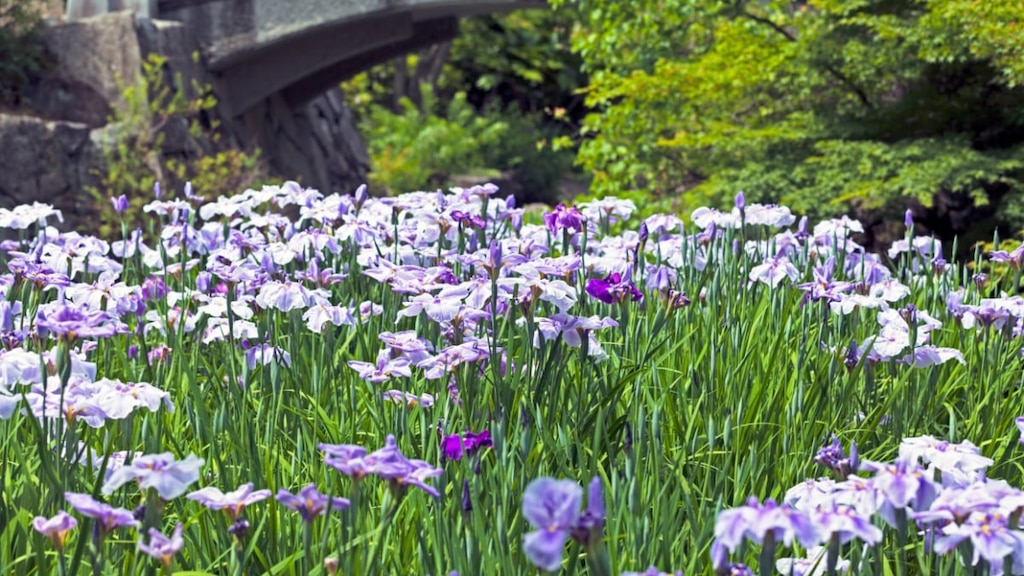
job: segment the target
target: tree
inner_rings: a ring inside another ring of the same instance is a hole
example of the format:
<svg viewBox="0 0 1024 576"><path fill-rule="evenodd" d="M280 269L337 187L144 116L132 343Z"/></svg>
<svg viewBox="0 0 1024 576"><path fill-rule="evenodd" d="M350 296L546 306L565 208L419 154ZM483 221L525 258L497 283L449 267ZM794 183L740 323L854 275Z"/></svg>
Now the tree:
<svg viewBox="0 0 1024 576"><path fill-rule="evenodd" d="M668 0L554 0L559 7L570 7L584 16L573 41L591 76L587 102L594 111L585 119L579 162L595 173L594 193L618 193L624 190L660 197L680 196L683 209L709 202L721 204L741 189L754 200L782 202L817 217L855 209L885 218L916 202L927 209L939 197L967 203L989 215L998 207L999 222L1020 228L1024 223L1024 7L1020 0L860 0L760 1Z"/></svg>

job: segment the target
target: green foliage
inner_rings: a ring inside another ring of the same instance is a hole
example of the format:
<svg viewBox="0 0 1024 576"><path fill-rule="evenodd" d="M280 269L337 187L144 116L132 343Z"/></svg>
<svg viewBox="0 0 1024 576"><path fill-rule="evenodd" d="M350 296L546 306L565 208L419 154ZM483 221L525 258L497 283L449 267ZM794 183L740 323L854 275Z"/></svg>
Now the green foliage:
<svg viewBox="0 0 1024 576"><path fill-rule="evenodd" d="M599 194L633 190L658 197L680 195L685 209L707 202L723 204L740 189L754 199L786 202L817 217L856 209L895 212L912 200L928 206L937 192L967 195L978 205L997 204L1004 222L1024 225L1024 87L1023 4L1015 0L970 1L964 0L817 0L805 3L774 1L707 2L692 0L643 0L626 4L612 0L558 1L585 16L573 40L592 77L587 99L594 112L585 121L579 163L595 174L594 191Z"/></svg>
<svg viewBox="0 0 1024 576"><path fill-rule="evenodd" d="M403 112L396 115L383 106L375 105L361 123L369 147L373 168L370 177L372 183L390 192L413 190L437 179L438 175L485 171L484 150L497 144L508 131L508 125L481 117L466 103L464 95L458 95L450 102L444 115L435 113L437 100L429 89L424 92L424 108L422 112L408 99L402 100Z"/></svg>
<svg viewBox="0 0 1024 576"><path fill-rule="evenodd" d="M104 171L99 174L100 185L87 190L96 202L99 232L108 235L120 227L122 220L133 226L141 222L142 208L149 200L148 193L158 182L173 190L190 181L197 194L216 196L230 193L260 179L259 151L249 152L219 145L222 141L216 120L207 128L200 123L199 114L214 110L217 103L208 86L193 86L194 96L190 96L179 75L171 85L164 80L165 58L151 53L133 84L122 85L124 106L115 110L108 124L109 135L104 150ZM203 136L219 149L181 158L169 155L165 151L167 132L174 123L187 125L188 137L197 140ZM114 211L108 198L125 195L129 198L129 210L123 217Z"/></svg>
<svg viewBox="0 0 1024 576"><path fill-rule="evenodd" d="M45 70L49 63L46 49L41 37L42 19L44 4L41 0L0 0L0 104L19 105L23 97L22 92L37 74Z"/></svg>
<svg viewBox="0 0 1024 576"><path fill-rule="evenodd" d="M574 119L582 115L583 96L576 92L587 83L580 58L570 50L572 24L579 17L571 11L523 10L504 15L467 19L460 23L460 35L453 43L448 63L439 82L439 91L445 95L464 90L469 91L469 100L481 109L497 100L505 107L514 106L525 112L562 111Z"/></svg>
<svg viewBox="0 0 1024 576"><path fill-rule="evenodd" d="M500 172L509 174L528 200L553 200L559 179L571 170L575 147L566 134L573 133L584 112L583 96L576 91L585 83L579 58L568 49L569 36L574 15L571 11L525 10L499 16L468 19L461 22L461 32L448 51L423 51L360 74L342 84L350 106L355 111L370 147L373 172L371 179L378 189L398 191L449 183L448 175L470 174L494 178Z"/></svg>
<svg viewBox="0 0 1024 576"><path fill-rule="evenodd" d="M402 100L403 112L396 115L383 105L372 105L360 124L369 147L373 169L370 175L371 183L381 192L391 193L421 188L426 184L440 186L450 183L450 176L467 174L493 178L506 171L514 171L518 185L528 190L546 192L552 190L560 176L571 168L571 153L546 150L536 142L545 133L536 117L492 107L483 113L479 113L467 103L465 93L456 94L442 111L440 103L429 86L423 86L423 111L407 99Z"/></svg>

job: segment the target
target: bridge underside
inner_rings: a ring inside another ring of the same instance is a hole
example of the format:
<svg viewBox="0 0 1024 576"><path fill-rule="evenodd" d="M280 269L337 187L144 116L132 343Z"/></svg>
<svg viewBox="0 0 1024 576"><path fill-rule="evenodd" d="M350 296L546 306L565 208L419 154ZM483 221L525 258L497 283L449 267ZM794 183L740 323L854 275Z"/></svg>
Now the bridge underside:
<svg viewBox="0 0 1024 576"><path fill-rule="evenodd" d="M350 0L343 2L330 0L159 0L160 17L183 21L204 48L208 58L208 68L217 79L217 90L222 104L231 115L241 116L250 108L276 94L281 94L291 106L303 105L358 72L401 55L453 38L458 34L458 18L528 8L546 7L546 0Z"/></svg>
<svg viewBox="0 0 1024 576"><path fill-rule="evenodd" d="M282 93L291 106L301 105L362 70L396 57L436 43L454 38L458 32L458 18L453 16L416 20L409 13L377 16L320 27L302 35L283 39L271 45L212 61L209 68L218 78L218 91L223 102L233 114L239 115L252 106L274 94Z"/></svg>

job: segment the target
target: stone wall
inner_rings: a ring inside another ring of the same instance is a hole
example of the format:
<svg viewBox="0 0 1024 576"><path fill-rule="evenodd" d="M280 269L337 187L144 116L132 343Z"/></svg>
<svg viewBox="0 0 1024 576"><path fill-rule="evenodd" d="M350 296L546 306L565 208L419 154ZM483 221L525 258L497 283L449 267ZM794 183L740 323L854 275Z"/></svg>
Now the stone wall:
<svg viewBox="0 0 1024 576"><path fill-rule="evenodd" d="M109 123L112 113L125 105L122 95L124 84L137 76L148 54L155 52L167 57L165 79L170 82L179 75L187 88L195 83L216 85L216 78L208 73L185 24L137 17L130 12L114 12L94 17L49 25L45 41L58 64L27 92L32 109L23 113L0 113L0 207L35 201L51 203L65 211L73 228L76 216L85 217L92 199L84 190L98 182L97 172L103 171L103 145L110 142L118 127ZM298 107L289 106L281 95L274 95L237 118L213 115L206 123L219 122L222 128L221 139L189 136L186 120L166 126L164 154L192 158L229 147L259 147L274 176L298 181L326 192L351 191L364 182L369 163L368 154L339 89L335 89Z"/></svg>

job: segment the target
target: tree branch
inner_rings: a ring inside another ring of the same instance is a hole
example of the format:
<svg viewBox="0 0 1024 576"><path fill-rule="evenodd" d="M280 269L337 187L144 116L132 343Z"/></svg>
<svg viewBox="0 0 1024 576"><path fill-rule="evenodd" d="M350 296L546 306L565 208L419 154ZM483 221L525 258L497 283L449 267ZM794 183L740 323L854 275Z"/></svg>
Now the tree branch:
<svg viewBox="0 0 1024 576"><path fill-rule="evenodd" d="M824 66L826 71L839 81L858 98L862 105L869 109L874 107L864 90L857 86L843 73L831 65L826 63ZM752 14L744 10L740 10L739 14L761 24L769 27L785 37L789 42L796 42L797 38L786 29L766 18Z"/></svg>

